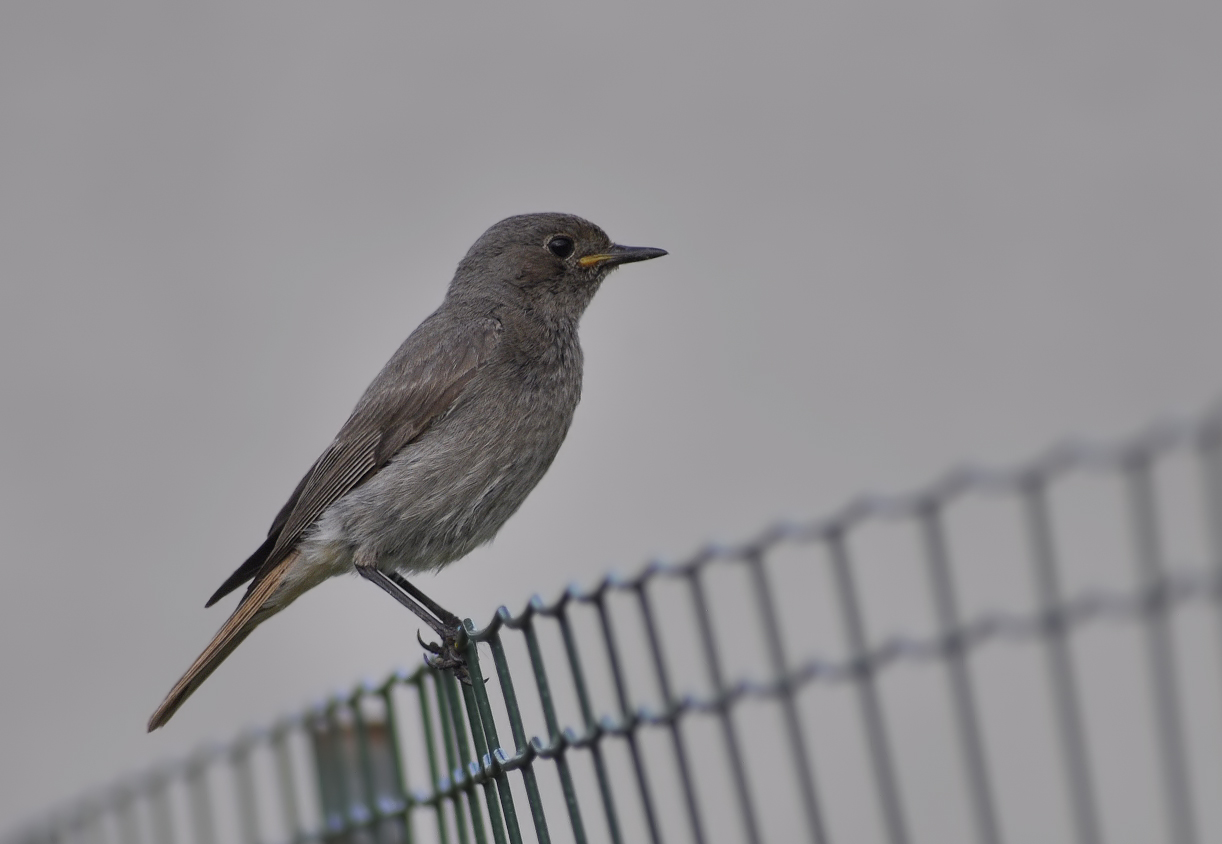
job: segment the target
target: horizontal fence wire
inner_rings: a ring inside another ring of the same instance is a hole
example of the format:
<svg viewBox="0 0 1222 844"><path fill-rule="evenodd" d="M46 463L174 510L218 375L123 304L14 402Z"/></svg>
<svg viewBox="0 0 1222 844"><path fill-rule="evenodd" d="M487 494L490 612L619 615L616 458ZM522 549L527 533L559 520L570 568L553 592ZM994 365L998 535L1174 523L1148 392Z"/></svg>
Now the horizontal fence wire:
<svg viewBox="0 0 1222 844"><path fill-rule="evenodd" d="M1222 408L1194 420L1162 422L1116 445L1067 442L1012 470L961 468L908 495L860 497L827 519L774 526L741 546L709 546L679 563L654 562L632 578L608 575L592 589L569 588L550 604L536 596L516 615L502 607L482 629L465 622L470 685L425 666L361 685L291 717L96 792L3 839L9 844L180 844L594 842L853 841L1065 841L1222 841L1222 814L1213 795L1222 784L1222 455ZM977 499L1002 507L1007 521L986 517L966 504ZM981 605L982 591L1006 606Z"/></svg>

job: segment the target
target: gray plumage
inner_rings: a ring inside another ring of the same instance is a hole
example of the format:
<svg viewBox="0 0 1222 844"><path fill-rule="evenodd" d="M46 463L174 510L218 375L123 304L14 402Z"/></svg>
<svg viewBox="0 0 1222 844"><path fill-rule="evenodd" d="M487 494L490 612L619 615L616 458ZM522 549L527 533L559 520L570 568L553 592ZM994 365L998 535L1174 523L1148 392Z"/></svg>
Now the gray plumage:
<svg viewBox="0 0 1222 844"><path fill-rule="evenodd" d="M579 319L609 271L619 264L662 256L663 250L616 246L597 225L567 214L534 214L507 218L484 232L460 263L442 305L411 334L369 386L331 445L311 468L274 521L266 542L221 586L208 605L248 580L252 581L237 609L150 719L149 730L159 728L253 628L326 578L368 567L404 575L436 570L490 541L548 469L568 430L582 390L582 354L577 332Z"/></svg>

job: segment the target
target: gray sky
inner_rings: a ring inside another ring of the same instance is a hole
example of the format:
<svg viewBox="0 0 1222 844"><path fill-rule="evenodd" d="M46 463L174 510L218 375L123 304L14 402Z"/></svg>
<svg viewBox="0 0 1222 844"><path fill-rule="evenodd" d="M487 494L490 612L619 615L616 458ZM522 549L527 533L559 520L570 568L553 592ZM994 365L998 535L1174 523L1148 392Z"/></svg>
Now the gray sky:
<svg viewBox="0 0 1222 844"><path fill-rule="evenodd" d="M338 685L418 660L414 622L380 591L355 580L331 582L258 631L159 734L144 736L147 715L224 618L202 602L260 541L276 511L392 350L439 302L457 261L485 227L508 214L549 209L586 215L623 243L666 247L670 257L616 272L584 320L586 396L554 468L494 543L421 585L441 603L483 623L495 608L663 556L682 555L708 538L739 539L779 516L817 516L865 488L908 488L962 457L1006 462L1066 432L1116 433L1163 411L1200 409L1222 389L1222 157L1220 14L1061 4L771 5L502 6L234 2L199 4L13 2L0 7L0 512L5 587L0 592L0 827L112 776L297 707Z"/></svg>

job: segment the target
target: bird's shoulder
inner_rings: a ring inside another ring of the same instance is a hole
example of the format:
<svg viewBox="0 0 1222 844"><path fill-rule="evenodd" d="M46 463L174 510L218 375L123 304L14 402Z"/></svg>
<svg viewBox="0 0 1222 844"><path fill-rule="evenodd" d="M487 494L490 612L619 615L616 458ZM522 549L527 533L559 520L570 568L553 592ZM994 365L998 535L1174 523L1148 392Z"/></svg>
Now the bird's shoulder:
<svg viewBox="0 0 1222 844"><path fill-rule="evenodd" d="M491 359L503 342L504 326L497 313L483 310L455 312L442 308L426 319L400 346L367 388L338 437L387 414L400 419L406 413L410 416L437 400L438 395L450 392Z"/></svg>

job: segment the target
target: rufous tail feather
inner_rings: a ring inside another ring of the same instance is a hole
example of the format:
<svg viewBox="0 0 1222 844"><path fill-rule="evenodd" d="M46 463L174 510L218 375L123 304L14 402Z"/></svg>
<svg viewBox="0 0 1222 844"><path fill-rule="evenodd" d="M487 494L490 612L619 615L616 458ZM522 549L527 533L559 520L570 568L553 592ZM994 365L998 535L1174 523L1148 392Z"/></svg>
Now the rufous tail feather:
<svg viewBox="0 0 1222 844"><path fill-rule="evenodd" d="M230 653L264 620L272 615L276 610L267 611L265 604L280 584L297 555L293 553L259 581L243 599L209 644L175 685L148 721L148 731L151 732L163 726Z"/></svg>

